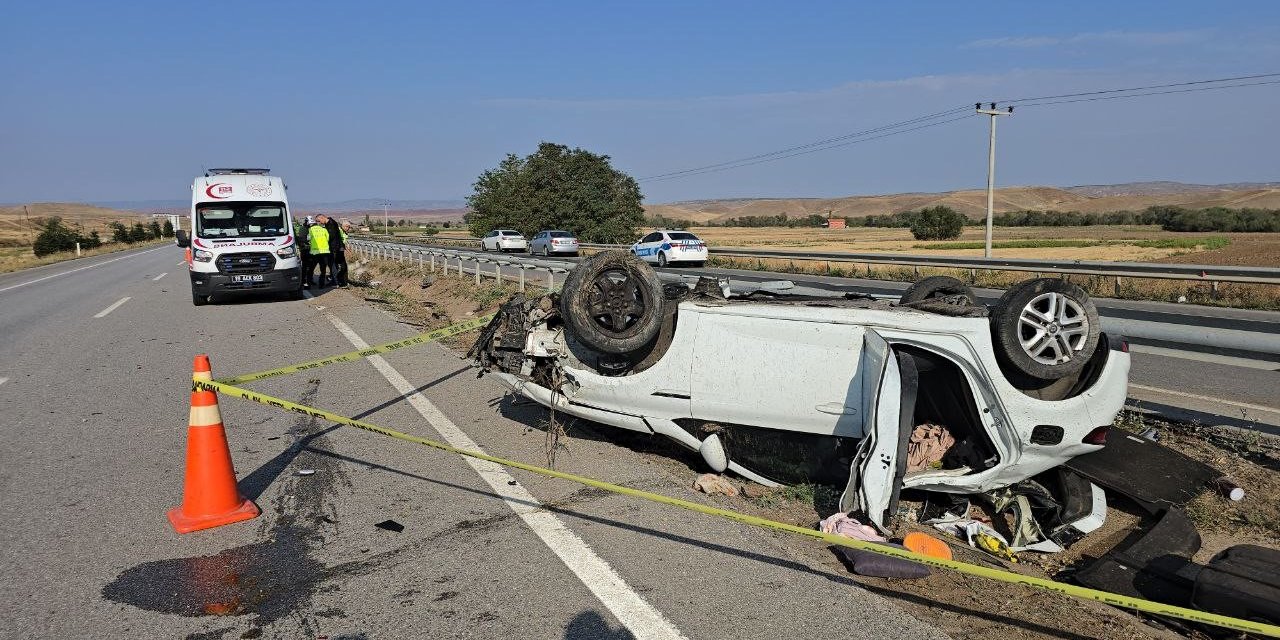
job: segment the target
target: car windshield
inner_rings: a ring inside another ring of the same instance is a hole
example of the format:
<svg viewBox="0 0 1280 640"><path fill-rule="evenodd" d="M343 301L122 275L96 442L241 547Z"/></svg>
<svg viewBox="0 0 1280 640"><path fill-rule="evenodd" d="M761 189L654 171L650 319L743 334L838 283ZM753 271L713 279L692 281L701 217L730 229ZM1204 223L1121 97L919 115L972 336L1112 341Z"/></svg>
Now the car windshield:
<svg viewBox="0 0 1280 640"><path fill-rule="evenodd" d="M207 238L267 237L286 235L288 231L284 204L279 202L261 203L245 203L222 202L197 205L196 216L196 237Z"/></svg>
<svg viewBox="0 0 1280 640"><path fill-rule="evenodd" d="M550 237L557 238L572 238L574 237L572 233L565 231L551 231L549 234Z"/></svg>
<svg viewBox="0 0 1280 640"><path fill-rule="evenodd" d="M500 235L512 237L516 237L522 235L516 231L500 231Z"/></svg>
<svg viewBox="0 0 1280 640"><path fill-rule="evenodd" d="M668 232L669 237L673 240L699 240L694 234L686 232Z"/></svg>

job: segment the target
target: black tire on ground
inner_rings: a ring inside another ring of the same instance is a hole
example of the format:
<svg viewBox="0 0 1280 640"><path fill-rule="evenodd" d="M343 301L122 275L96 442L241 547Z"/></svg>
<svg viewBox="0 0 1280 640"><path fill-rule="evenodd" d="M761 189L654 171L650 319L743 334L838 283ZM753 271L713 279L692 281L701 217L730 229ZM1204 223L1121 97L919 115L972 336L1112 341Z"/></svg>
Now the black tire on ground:
<svg viewBox="0 0 1280 640"><path fill-rule="evenodd" d="M567 277L560 295L561 314L569 330L578 341L600 352L612 354L627 354L637 351L653 340L660 331L663 318L663 302L662 287L655 271L636 257L624 251L604 251L584 259Z"/></svg>
<svg viewBox="0 0 1280 640"><path fill-rule="evenodd" d="M200 295L193 292L192 295L192 301L194 306L203 306L209 301L210 297L205 295Z"/></svg>
<svg viewBox="0 0 1280 640"><path fill-rule="evenodd" d="M1100 333L1100 323L1096 306L1081 287L1057 278L1042 278L1022 282L1009 289L994 306L991 313L993 340L997 356L1003 365L1011 368L1010 373L1041 380L1056 380L1079 372L1089 360L1098 344Z"/></svg>
<svg viewBox="0 0 1280 640"><path fill-rule="evenodd" d="M971 288L959 279L948 276L931 276L920 280L911 285L901 297L900 302L905 303L917 302L928 299L956 295L965 295L971 304L976 300Z"/></svg>
<svg viewBox="0 0 1280 640"><path fill-rule="evenodd" d="M664 252L659 251L657 260L658 266L662 267L666 267L668 264L668 262Z"/></svg>

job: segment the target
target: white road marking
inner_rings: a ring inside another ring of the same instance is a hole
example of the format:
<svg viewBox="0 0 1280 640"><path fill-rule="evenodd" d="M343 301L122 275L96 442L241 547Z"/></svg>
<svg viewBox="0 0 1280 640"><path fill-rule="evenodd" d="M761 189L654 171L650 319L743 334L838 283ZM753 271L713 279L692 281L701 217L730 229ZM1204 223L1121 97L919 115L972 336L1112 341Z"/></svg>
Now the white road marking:
<svg viewBox="0 0 1280 640"><path fill-rule="evenodd" d="M543 509L541 503L500 465L472 458L464 458L490 487L561 560L579 579L637 639L662 638L686 638L675 625L629 586L618 573L555 515ZM382 357L374 354L366 359L397 391L406 396L409 402L447 443L455 447L480 452L484 451ZM359 350L370 346L341 320L326 312L326 317L349 342Z"/></svg>
<svg viewBox="0 0 1280 640"><path fill-rule="evenodd" d="M1280 414L1280 408L1270 407L1261 405L1239 402L1224 399L1149 386L1140 384L1130 383L1128 388L1152 392L1172 395L1184 398L1189 398L1203 401L1219 403L1238 408L1275 413Z"/></svg>
<svg viewBox="0 0 1280 640"><path fill-rule="evenodd" d="M178 263L177 262L177 266L186 266L187 264L186 260L184 260Z"/></svg>
<svg viewBox="0 0 1280 640"><path fill-rule="evenodd" d="M1130 343L1129 350L1134 353L1145 353L1162 356L1248 368L1276 371L1280 371L1280 363L1239 357L1189 351L1184 351L1160 347Z"/></svg>
<svg viewBox="0 0 1280 640"><path fill-rule="evenodd" d="M153 278L153 281L157 281L166 276L168 272L165 272L160 274Z"/></svg>
<svg viewBox="0 0 1280 640"><path fill-rule="evenodd" d="M130 297L124 297L111 305L102 311L92 316L95 318L100 318L104 317L132 298Z"/></svg>
<svg viewBox="0 0 1280 640"><path fill-rule="evenodd" d="M137 253L78 268L39 278L0 289L0 293L46 280L97 267L114 262L131 258L155 251L169 248L167 247L159 247L154 249L141 251Z"/></svg>
<svg viewBox="0 0 1280 640"><path fill-rule="evenodd" d="M8 381L10 379L7 377L0 377L0 385L2 385Z"/></svg>

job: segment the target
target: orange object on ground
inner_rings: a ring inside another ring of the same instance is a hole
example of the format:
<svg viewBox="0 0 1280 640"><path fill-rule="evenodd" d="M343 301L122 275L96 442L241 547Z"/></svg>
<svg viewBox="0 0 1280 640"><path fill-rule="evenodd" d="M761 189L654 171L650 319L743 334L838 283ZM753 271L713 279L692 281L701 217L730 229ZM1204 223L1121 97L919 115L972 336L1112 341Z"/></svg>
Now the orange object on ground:
<svg viewBox="0 0 1280 640"><path fill-rule="evenodd" d="M950 547L942 540L920 532L910 532L903 538L903 546L910 551L935 558L949 560L953 558Z"/></svg>
<svg viewBox="0 0 1280 640"><path fill-rule="evenodd" d="M183 498L182 505L169 510L167 516L178 534L210 528L253 518L260 514L259 508L250 500L243 497L239 492L216 395L213 391L192 389ZM197 355L194 362L194 379L212 380L210 364L207 355Z"/></svg>

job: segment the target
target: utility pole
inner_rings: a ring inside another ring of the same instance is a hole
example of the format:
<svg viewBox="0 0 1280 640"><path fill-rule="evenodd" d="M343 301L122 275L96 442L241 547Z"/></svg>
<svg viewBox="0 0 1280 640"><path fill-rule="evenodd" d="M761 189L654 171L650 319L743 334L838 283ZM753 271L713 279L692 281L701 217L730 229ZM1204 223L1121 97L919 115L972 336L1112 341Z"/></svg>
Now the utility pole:
<svg viewBox="0 0 1280 640"><path fill-rule="evenodd" d="M990 119L990 130L988 168L986 220L985 233L985 245L984 256L988 258L992 257L992 245L994 193L995 151L996 129L996 122L997 116L1013 115L1013 106L1008 106L1006 111L996 111L996 102L989 103L989 109L983 109L981 103L975 103L975 109L978 114L988 115Z"/></svg>
<svg viewBox="0 0 1280 640"><path fill-rule="evenodd" d="M385 200L382 204L384 211L384 234L389 235L389 225L388 212L389 202Z"/></svg>

